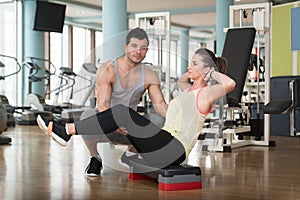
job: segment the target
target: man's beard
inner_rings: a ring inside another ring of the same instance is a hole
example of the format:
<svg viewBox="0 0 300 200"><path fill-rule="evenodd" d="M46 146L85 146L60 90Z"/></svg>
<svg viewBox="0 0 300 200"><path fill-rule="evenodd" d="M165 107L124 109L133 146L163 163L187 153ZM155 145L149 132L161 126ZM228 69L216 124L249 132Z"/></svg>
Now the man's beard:
<svg viewBox="0 0 300 200"><path fill-rule="evenodd" d="M141 57L141 59L140 59L137 61L136 61L133 59L134 57L133 58L129 56L128 55L128 59L131 60L129 61L135 64L140 64L144 58L145 57Z"/></svg>

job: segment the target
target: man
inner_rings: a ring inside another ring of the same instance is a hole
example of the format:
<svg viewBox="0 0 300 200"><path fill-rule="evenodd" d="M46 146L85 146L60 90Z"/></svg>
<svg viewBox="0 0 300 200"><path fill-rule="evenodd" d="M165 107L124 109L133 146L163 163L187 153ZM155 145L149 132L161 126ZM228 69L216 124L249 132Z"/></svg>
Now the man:
<svg viewBox="0 0 300 200"><path fill-rule="evenodd" d="M160 88L160 81L156 73L148 66L142 64L148 50L149 41L146 32L140 28L135 28L128 33L126 37L126 42L124 46L125 55L112 61L108 61L99 68L96 75L96 87L97 111L101 112L117 104L122 104L130 107L137 111L137 107L143 94L147 91L154 109L158 115L148 115L147 117L159 126L162 126L164 122L164 118L166 114L167 106ZM101 157L98 153L97 148L97 143L109 141L116 144L130 144L126 136L126 129L121 128L105 136L110 140L107 140L98 136L82 136L83 140L91 156L90 162L85 171L85 175L90 176L99 176L102 168L102 162ZM122 157L124 160L128 156L136 155L131 152L127 152Z"/></svg>

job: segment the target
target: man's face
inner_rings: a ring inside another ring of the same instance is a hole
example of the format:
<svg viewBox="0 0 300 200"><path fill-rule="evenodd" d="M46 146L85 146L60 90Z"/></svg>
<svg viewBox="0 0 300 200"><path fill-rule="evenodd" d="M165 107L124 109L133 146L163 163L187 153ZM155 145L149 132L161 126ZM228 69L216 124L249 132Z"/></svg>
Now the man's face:
<svg viewBox="0 0 300 200"><path fill-rule="evenodd" d="M136 38L131 38L129 44L124 46L126 55L130 61L136 64L138 64L142 62L142 61L145 57L148 50L148 43L146 39L140 40Z"/></svg>

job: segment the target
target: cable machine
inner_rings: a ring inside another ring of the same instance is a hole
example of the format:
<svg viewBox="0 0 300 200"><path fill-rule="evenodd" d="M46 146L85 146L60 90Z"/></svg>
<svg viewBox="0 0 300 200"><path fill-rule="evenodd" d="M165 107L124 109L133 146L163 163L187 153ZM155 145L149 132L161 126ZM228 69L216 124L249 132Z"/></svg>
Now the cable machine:
<svg viewBox="0 0 300 200"><path fill-rule="evenodd" d="M144 29L148 33L149 37L151 37L158 40L157 51L155 48L158 58L157 63L152 63L154 71L157 71L162 85L163 85L163 91L166 102L170 102L170 90L171 86L170 79L170 12L155 12L153 13L141 13L135 15L135 20L136 26ZM165 64L165 72L163 72L163 67ZM165 45L163 46L163 40ZM144 102L144 104L148 102Z"/></svg>
<svg viewBox="0 0 300 200"><path fill-rule="evenodd" d="M222 133L219 137L212 137L209 139L199 138L204 140L202 149L210 151L226 151L230 153L231 149L250 145L267 146L276 144L269 141L270 131L270 116L265 114L263 119L261 119L260 108L260 104L263 97L265 102L269 102L270 98L269 87L270 89L270 68L269 64L270 56L270 27L271 23L270 19L271 5L270 3L262 3L260 4L252 4L236 5L230 6L230 26L227 31L237 29L244 29L250 28L255 29L255 38L253 46L255 50L255 54L257 57L255 63L257 67L261 66L260 57L263 53L264 59L264 75L258 68L257 73L256 82L252 81L251 85L256 91L256 97L253 105L256 105L256 113L253 108L251 115L250 112L249 106L252 102L243 102L239 103L239 107L233 107L229 106L225 109L226 111L227 121L229 116L231 121L238 125L232 125L226 126L226 120L225 122ZM210 128L204 128L202 133L211 133L216 134L216 131ZM262 89L264 92L264 97L260 96ZM243 89L240 93L244 95ZM246 86L248 80L246 78Z"/></svg>

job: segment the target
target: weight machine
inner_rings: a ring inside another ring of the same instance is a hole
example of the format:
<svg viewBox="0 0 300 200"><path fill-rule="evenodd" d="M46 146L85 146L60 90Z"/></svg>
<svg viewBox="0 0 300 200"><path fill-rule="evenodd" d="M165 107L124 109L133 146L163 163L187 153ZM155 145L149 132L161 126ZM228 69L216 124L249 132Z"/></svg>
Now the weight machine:
<svg viewBox="0 0 300 200"><path fill-rule="evenodd" d="M135 15L135 20L136 26L144 29L148 34L150 39L157 39L158 43L157 44L157 52L155 48L153 53L157 53L157 63L153 63L151 67L155 71L156 71L160 79L161 83L163 87L162 89L166 102L169 102L171 97L170 92L171 87L170 66L170 12L155 12L153 13L141 13ZM147 94L145 96L143 104L148 106L147 99ZM163 53L165 56L165 61L163 65ZM163 47L163 40L165 45L163 49ZM167 66L164 68L163 66ZM165 72L163 72L164 70L165 68Z"/></svg>
<svg viewBox="0 0 300 200"><path fill-rule="evenodd" d="M250 59L252 48L252 44L257 50L256 55L260 56L261 43L264 43L265 52L265 67L264 90L269 91L270 83L270 69L269 65L270 55L270 13L271 3L263 3L261 4L238 5L230 6L230 26L227 30L227 34L222 55L228 59L228 70L227 74L234 79L237 83L236 89L226 96L227 105L223 107L222 102L219 111L219 122L206 125L199 136L200 141L202 146L202 150L213 151L220 151L231 152L231 149L249 145L268 146L274 146L275 142L269 140L270 130L270 119L269 115L264 115L264 119L260 119L260 101L257 95L257 117L253 119L250 118L250 113L249 104L241 101ZM257 94L260 93L260 80L258 77L257 82ZM270 93L266 91L265 96L265 101L268 102L270 98ZM243 54L244 64L238 62L241 53ZM259 59L256 59L259 67ZM223 125L220 121L226 121ZM244 18L248 18L246 22Z"/></svg>

